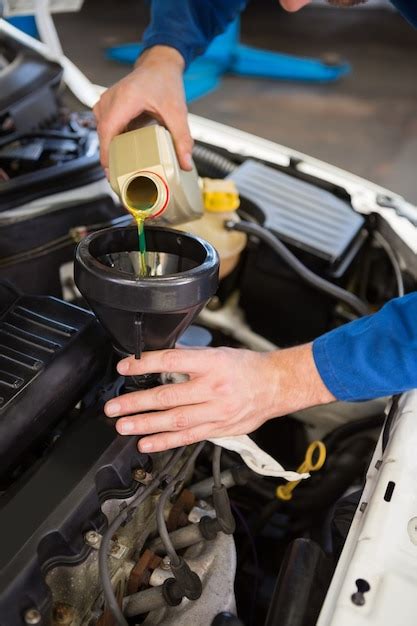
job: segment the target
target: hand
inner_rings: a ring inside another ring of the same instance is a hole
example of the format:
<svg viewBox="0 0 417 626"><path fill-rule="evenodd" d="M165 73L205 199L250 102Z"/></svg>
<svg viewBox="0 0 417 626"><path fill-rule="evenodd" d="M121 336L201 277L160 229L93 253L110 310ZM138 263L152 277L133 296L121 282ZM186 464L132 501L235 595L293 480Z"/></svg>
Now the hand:
<svg viewBox="0 0 417 626"><path fill-rule="evenodd" d="M176 49L165 46L156 46L145 51L140 57L133 71L105 92L93 109L98 124L97 128L100 141L100 154L102 166L107 170L109 145L112 138L125 130L128 124L145 111L168 128L172 135L180 165L185 170L191 170L191 156L193 143L188 125L186 104L182 78L184 67L183 57Z"/></svg>
<svg viewBox="0 0 417 626"><path fill-rule="evenodd" d="M139 443L139 449L143 452L154 452L189 444L209 438L245 434L253 431L271 417L278 417L313 405L331 402L335 399L322 382L315 365L310 344L296 348L268 353L262 353L227 348L166 350L145 353L139 361L130 356L118 363L118 372L123 375L140 375L158 372L189 374L189 380L181 383L163 385L152 389L128 393L106 403L104 412L110 417L130 416L117 421L116 428L120 434L153 435L142 438Z"/></svg>

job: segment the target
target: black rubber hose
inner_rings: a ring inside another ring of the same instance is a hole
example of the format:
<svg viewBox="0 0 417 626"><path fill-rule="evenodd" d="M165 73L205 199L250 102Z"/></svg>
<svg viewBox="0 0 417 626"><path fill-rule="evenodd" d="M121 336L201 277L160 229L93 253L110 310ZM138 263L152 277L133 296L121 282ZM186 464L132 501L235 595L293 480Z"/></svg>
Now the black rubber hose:
<svg viewBox="0 0 417 626"><path fill-rule="evenodd" d="M202 145L195 145L193 151L193 157L196 163L198 171L202 170L203 175L213 178L223 178L233 172L238 166L230 160L214 151Z"/></svg>
<svg viewBox="0 0 417 626"><path fill-rule="evenodd" d="M77 241L71 233L75 234L78 228L86 228L88 233L113 226L120 226L129 225L132 221L132 217L129 215L119 217L101 223L89 225L85 227L81 226L72 228L69 234L64 235L31 249L17 253L7 257L0 258L0 268L4 268L10 266L30 260L41 257L71 245L75 245Z"/></svg>
<svg viewBox="0 0 417 626"><path fill-rule="evenodd" d="M323 438L323 442L325 443L327 451L330 452L337 448L338 444L355 435L364 431L380 427L382 427L384 420L384 416L383 413L365 417L354 421L348 422L338 427L333 430Z"/></svg>
<svg viewBox="0 0 417 626"><path fill-rule="evenodd" d="M398 294L399 298L400 297L404 296L405 292L404 283L400 263L398 259L396 254L390 245L380 233L377 230L374 234L374 238L380 245L384 250L392 266L397 286Z"/></svg>
<svg viewBox="0 0 417 626"><path fill-rule="evenodd" d="M251 235L255 236L265 243L282 259L291 267L298 276L311 286L343 302L347 305L360 316L370 315L371 311L366 303L361 300L355 295L344 289L319 276L306 267L277 237L268 230L259 225L243 221L239 222L228 221L225 224L226 229L239 231Z"/></svg>
<svg viewBox="0 0 417 626"><path fill-rule="evenodd" d="M221 460L222 448L216 444L214 447L213 453L212 470L213 474L214 486L219 489L222 485L221 476Z"/></svg>

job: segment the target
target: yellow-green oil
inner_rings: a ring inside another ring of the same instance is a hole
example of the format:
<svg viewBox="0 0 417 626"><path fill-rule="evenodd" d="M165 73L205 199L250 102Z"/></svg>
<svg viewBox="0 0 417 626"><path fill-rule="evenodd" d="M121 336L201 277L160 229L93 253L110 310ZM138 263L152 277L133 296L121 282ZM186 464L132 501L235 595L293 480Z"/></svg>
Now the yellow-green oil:
<svg viewBox="0 0 417 626"><path fill-rule="evenodd" d="M133 217L137 225L138 237L138 276L143 277L148 275L146 259L146 245L144 223L146 219L152 216L155 205L158 199L158 190L154 182L146 176L138 175L132 178L128 184L124 194L124 202L127 209Z"/></svg>
<svg viewBox="0 0 417 626"><path fill-rule="evenodd" d="M148 271L146 261L146 241L144 225L146 218L150 217L149 211L152 205L151 206L138 208L130 206L126 207L133 217L137 225L138 237L138 275L141 277L145 277L148 275Z"/></svg>

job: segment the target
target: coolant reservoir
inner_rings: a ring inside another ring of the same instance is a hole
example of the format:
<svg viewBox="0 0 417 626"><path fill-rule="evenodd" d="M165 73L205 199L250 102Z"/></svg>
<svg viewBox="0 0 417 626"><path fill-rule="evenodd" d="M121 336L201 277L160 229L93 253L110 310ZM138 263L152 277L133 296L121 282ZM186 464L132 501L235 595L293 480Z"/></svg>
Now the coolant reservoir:
<svg viewBox="0 0 417 626"><path fill-rule="evenodd" d="M234 182L230 180L218 180L205 178L203 182L204 215L201 219L179 225L178 229L194 234L206 240L215 247L220 258L220 266L219 277L223 278L232 272L237 265L242 251L246 248L247 238L245 234L235 231L225 230L224 225L225 221L239 221L240 219L236 212L240 202L238 193Z"/></svg>
<svg viewBox="0 0 417 626"><path fill-rule="evenodd" d="M175 224L195 219L203 215L203 200L197 172L194 165L192 171L182 171L179 165L171 136L168 130L157 124L153 124L115 136L110 143L109 164L110 184L128 210L135 212L145 211L148 217L163 217L165 222Z"/></svg>

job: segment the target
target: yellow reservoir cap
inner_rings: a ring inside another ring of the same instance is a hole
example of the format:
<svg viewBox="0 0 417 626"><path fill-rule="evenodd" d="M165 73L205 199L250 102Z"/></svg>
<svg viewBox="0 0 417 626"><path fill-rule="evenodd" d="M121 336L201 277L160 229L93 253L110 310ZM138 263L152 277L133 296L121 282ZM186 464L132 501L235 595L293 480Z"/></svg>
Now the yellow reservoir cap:
<svg viewBox="0 0 417 626"><path fill-rule="evenodd" d="M229 212L237 210L239 208L240 202L238 191L235 184L232 180L215 179L203 178L203 200L205 211L214 213Z"/></svg>

